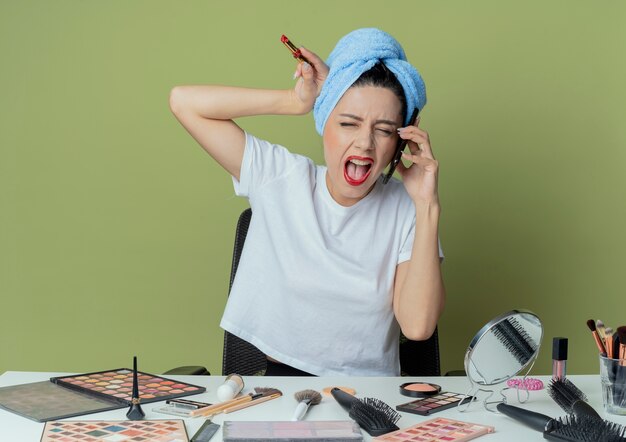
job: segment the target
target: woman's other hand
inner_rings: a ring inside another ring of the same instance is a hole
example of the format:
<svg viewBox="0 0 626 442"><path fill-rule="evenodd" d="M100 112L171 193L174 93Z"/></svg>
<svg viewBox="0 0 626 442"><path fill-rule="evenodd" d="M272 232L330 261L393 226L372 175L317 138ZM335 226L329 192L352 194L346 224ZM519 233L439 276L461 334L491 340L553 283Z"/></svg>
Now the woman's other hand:
<svg viewBox="0 0 626 442"><path fill-rule="evenodd" d="M299 62L293 79L299 78L293 90L294 94L294 98L299 107L302 114L306 114L312 110L316 99L319 96L322 86L328 75L329 69L323 60L314 53L301 46L300 50L303 56L311 62L311 64L304 62Z"/></svg>
<svg viewBox="0 0 626 442"><path fill-rule="evenodd" d="M419 123L419 117L417 122L413 125L398 129L398 133L401 138L408 140L407 145L410 152L403 152L402 158L410 162L407 167L401 161L397 167L407 191L415 203L438 204L438 161L434 158L428 133L418 127Z"/></svg>

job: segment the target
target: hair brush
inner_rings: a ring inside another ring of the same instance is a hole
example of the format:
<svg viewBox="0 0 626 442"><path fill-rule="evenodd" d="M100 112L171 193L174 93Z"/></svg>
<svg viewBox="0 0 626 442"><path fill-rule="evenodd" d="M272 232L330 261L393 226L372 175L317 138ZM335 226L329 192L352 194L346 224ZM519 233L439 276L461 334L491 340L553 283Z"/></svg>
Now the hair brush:
<svg viewBox="0 0 626 442"><path fill-rule="evenodd" d="M544 433L544 438L548 440L558 441L581 442L622 442L626 441L624 436L626 432L626 428L619 424L586 416L569 415L555 420L553 429Z"/></svg>
<svg viewBox="0 0 626 442"><path fill-rule="evenodd" d="M586 417L602 419L600 415L587 403L587 396L567 378L565 379L552 379L548 387L548 393L551 397L566 413L575 415L579 417Z"/></svg>
<svg viewBox="0 0 626 442"><path fill-rule="evenodd" d="M332 388L331 393L336 400L349 414L350 418L356 421L366 432L372 436L380 436L400 429L395 423L400 419L401 415L388 405L379 399L369 398L359 399L337 388Z"/></svg>
<svg viewBox="0 0 626 442"><path fill-rule="evenodd" d="M530 335L526 331L523 326L513 318L508 318L494 325L494 334L498 339L509 351L518 362L523 365L527 363L533 356L538 347Z"/></svg>
<svg viewBox="0 0 626 442"><path fill-rule="evenodd" d="M537 431L543 432L544 438L549 440L579 442L626 442L624 435L626 429L621 425L586 415L572 415L556 419L542 414L506 404L501 403L496 406L498 411L524 424Z"/></svg>

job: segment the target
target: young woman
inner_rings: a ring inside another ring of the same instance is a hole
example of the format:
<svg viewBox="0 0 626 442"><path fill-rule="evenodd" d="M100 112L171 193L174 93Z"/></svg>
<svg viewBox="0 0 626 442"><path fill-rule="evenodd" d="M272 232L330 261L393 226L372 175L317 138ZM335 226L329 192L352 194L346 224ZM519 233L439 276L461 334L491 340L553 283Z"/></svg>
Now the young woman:
<svg viewBox="0 0 626 442"><path fill-rule="evenodd" d="M424 340L432 335L444 306L445 294L440 267L441 254L438 244L439 201L437 192L438 164L433 155L427 132L408 121L415 108L422 109L426 101L424 84L418 72L407 61L400 44L388 34L375 28L354 30L339 41L326 63L314 53L301 47L302 54L311 62L297 65L295 88L288 90L251 89L222 86L177 86L171 91L170 106L175 116L200 145L232 176L236 194L247 197L254 213L237 273L220 326L256 346L268 356L268 374L366 375L399 376L398 342L400 330L411 340ZM303 115L313 110L317 129L323 139L325 166L245 132L233 120L239 117L270 114ZM408 140L408 149L397 169L402 179L383 184L382 175L392 159L400 139Z"/></svg>

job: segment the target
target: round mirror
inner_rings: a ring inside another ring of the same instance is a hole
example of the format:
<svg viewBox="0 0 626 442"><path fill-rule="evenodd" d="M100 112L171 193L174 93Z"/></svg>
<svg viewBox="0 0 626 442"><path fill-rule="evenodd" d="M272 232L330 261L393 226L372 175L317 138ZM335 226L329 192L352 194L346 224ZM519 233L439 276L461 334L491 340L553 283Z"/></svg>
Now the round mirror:
<svg viewBox="0 0 626 442"><path fill-rule="evenodd" d="M465 368L467 375L471 382L479 386L487 386L501 383L518 374L534 361L538 353L543 333L541 321L535 314L529 311L513 310L493 319L480 330L472 340L467 350L465 358Z"/></svg>

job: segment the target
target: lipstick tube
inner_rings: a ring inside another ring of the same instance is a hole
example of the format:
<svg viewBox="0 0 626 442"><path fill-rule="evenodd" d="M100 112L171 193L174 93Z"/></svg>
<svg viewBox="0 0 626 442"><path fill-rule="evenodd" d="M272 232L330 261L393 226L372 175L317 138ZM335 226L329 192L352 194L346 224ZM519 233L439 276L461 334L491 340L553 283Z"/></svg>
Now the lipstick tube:
<svg viewBox="0 0 626 442"><path fill-rule="evenodd" d="M563 380L566 378L566 370L568 351L568 339L563 337L553 337L553 350L552 354L553 360L553 369L552 378L556 380L558 379Z"/></svg>

